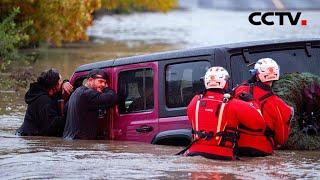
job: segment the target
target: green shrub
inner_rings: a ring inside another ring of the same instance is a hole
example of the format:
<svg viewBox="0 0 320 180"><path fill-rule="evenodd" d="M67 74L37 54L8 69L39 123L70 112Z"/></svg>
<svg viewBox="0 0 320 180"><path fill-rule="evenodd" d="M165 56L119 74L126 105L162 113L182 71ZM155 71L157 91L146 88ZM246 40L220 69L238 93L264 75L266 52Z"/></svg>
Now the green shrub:
<svg viewBox="0 0 320 180"><path fill-rule="evenodd" d="M18 17L18 20L21 21L32 20L32 29L36 33L30 34L30 40L35 44L41 41L45 41L57 46L61 46L61 42L72 42L80 40L87 40L88 38L86 34L87 27L91 25L93 20L92 13L100 7L100 0L86 0L82 1L76 0L52 0L48 1L44 0L4 0L0 5L0 10L4 11L0 15L6 14L6 9L14 7L19 7L21 11L21 16Z"/></svg>
<svg viewBox="0 0 320 180"><path fill-rule="evenodd" d="M320 133L319 135L320 121L320 77L309 73L292 73L281 76L280 80L276 82L273 86L273 91L287 103L295 109L295 115L291 122L291 133L285 148L289 149L304 150L320 150ZM319 131L318 134L311 135L302 131L309 125L313 125ZM311 111L314 114L311 117Z"/></svg>
<svg viewBox="0 0 320 180"><path fill-rule="evenodd" d="M35 33L29 34L31 42L36 44L40 41L45 41L60 47L62 42L72 42L82 40L87 40L88 38L86 34L87 28L93 23L93 12L100 9L107 9L108 12L115 13L127 13L135 11L155 11L166 12L177 6L177 0L85 0L81 1L77 0L52 0L48 1L42 0L2 0L0 3L0 19L9 14L8 9L11 9L15 7L19 7L21 12L17 19L21 22L32 20L32 28Z"/></svg>
<svg viewBox="0 0 320 180"><path fill-rule="evenodd" d="M18 24L15 22L15 18L19 13L20 12L19 8L14 8L8 16L4 18L0 24L0 69L3 70L14 60L23 59L24 57L25 56L19 54L18 52L18 48L24 45L29 42L29 35L26 33L26 29L31 25L31 21L29 21L22 23Z"/></svg>

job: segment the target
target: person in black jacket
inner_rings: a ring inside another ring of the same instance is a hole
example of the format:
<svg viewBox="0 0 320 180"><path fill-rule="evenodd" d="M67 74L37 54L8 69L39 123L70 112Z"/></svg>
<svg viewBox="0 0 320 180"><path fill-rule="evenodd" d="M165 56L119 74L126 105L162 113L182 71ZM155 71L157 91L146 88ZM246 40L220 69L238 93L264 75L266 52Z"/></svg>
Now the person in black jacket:
<svg viewBox="0 0 320 180"><path fill-rule="evenodd" d="M41 73L36 82L30 84L30 88L25 95L25 101L28 105L24 119L24 121L20 128L16 131L16 135L23 136L62 136L65 121L58 108L58 97L62 96L62 90L64 94L70 94L72 90L72 85L68 82L62 82L61 76L57 70L53 69L49 69Z"/></svg>
<svg viewBox="0 0 320 180"><path fill-rule="evenodd" d="M108 88L107 80L108 78L106 72L100 69L94 69L89 72L87 81L85 85L80 87L76 89L70 97L69 101L67 105L67 113L66 124L64 129L63 138L68 140L77 139L100 139L98 131L99 127L99 119L106 120L106 109L112 107L116 104L118 99L116 93L112 89Z"/></svg>

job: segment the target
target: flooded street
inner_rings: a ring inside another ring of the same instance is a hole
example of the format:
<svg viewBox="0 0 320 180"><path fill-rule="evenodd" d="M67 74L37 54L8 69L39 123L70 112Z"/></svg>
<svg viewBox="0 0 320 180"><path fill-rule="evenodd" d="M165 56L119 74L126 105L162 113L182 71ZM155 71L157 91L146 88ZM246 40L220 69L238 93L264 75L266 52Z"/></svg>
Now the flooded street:
<svg viewBox="0 0 320 180"><path fill-rule="evenodd" d="M316 151L278 151L272 156L264 158L243 158L234 162L229 162L210 160L199 157L185 157L173 155L183 148L181 147L175 147L155 145L133 142L107 141L64 141L59 138L37 137L32 137L20 138L13 135L14 131L21 123L22 116L10 116L0 115L0 140L1 144L0 155L0 172L3 179L38 179L58 178L91 179L125 179L129 178L136 179L176 179L180 178L187 179L215 178L228 179L272 179L305 178L316 178L320 176L320 153Z"/></svg>
<svg viewBox="0 0 320 180"><path fill-rule="evenodd" d="M234 162L215 161L199 157L190 157L174 156L184 147L175 147L154 145L134 142L102 141L64 141L60 138L34 137L21 138L14 135L15 130L22 124L26 106L23 100L24 92L1 92L0 107L0 179L47 179L51 178L72 179L199 179L207 178L212 179L297 179L301 178L320 179L320 151L276 151L273 156L262 158L243 158ZM47 68L52 67L59 69L64 78L69 78L75 69L80 65L106 59L178 49L247 41L276 39L283 38L320 38L320 11L306 11L302 13L302 17L310 21L307 27L283 25L285 26L253 26L248 21L248 15L252 12L242 11L228 11L195 9L190 11L174 11L166 14L154 13L145 13L129 15L100 16L88 32L93 41L86 43L69 44L62 48L55 48L43 47L38 49L39 57L33 67L39 72Z"/></svg>
<svg viewBox="0 0 320 180"><path fill-rule="evenodd" d="M229 162L210 160L199 157L190 157L174 156L182 147L177 147L163 146L130 142L108 141L77 141L69 142L56 138L38 137L20 138L10 135L4 135L2 131L1 137L0 162L0 172L3 179L23 179L36 178L45 179L51 178L96 179L125 179L129 178L136 179L201 179L205 178L226 179L265 179L316 178L320 176L320 167L319 152L287 151L277 151L273 156L265 158L243 158L234 162ZM9 119L11 121L20 117L12 117L10 118L2 116L1 119L8 123Z"/></svg>

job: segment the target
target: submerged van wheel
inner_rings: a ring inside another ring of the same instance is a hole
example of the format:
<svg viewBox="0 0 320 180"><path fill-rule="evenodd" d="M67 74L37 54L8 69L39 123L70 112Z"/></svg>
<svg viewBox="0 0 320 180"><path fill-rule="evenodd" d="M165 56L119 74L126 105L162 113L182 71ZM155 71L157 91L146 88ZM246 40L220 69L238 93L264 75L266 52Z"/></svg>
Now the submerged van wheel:
<svg viewBox="0 0 320 180"><path fill-rule="evenodd" d="M291 132L287 144L283 147L287 149L302 150L313 150L320 149L320 77L309 73L289 73L281 76L279 81L275 82L273 86L273 91L287 103L295 109L295 115L291 122Z"/></svg>
<svg viewBox="0 0 320 180"><path fill-rule="evenodd" d="M154 138L151 143L154 144L163 145L182 146L186 146L190 144L191 142L192 136L191 129L177 129L173 130L170 130L161 132L157 134Z"/></svg>
<svg viewBox="0 0 320 180"><path fill-rule="evenodd" d="M155 144L162 145L178 146L186 146L190 144L190 140L186 138L182 138L176 137L178 138L172 137L174 138L163 139L156 142Z"/></svg>

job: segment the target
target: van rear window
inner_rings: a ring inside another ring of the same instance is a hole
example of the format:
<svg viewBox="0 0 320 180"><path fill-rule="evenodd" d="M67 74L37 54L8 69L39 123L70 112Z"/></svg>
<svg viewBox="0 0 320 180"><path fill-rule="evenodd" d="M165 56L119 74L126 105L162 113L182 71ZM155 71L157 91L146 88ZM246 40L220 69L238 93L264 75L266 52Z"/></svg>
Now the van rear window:
<svg viewBox="0 0 320 180"><path fill-rule="evenodd" d="M307 56L305 49L292 49L284 50L270 51L255 53L250 54L249 60L252 66L248 66L245 62L242 55L232 56L231 59L231 63L232 73L231 77L235 85L240 83L250 78L249 69L253 68L255 62L262 58L266 58L266 57L274 59L278 63L280 67L280 71L281 75L286 73L301 72L308 72L316 75L320 75L319 66L320 68L320 54L318 48L313 48L311 56Z"/></svg>
<svg viewBox="0 0 320 180"><path fill-rule="evenodd" d="M204 86L200 79L204 76L205 72L211 67L210 63L207 61L197 61L195 62L191 62L175 64L168 65L166 69L166 82L165 86L166 90L166 103L167 107L171 108L186 107L189 103L195 94L201 93L204 89Z"/></svg>

